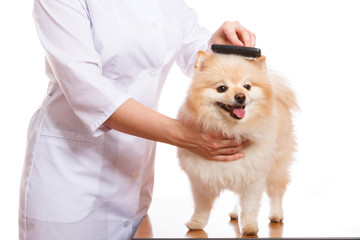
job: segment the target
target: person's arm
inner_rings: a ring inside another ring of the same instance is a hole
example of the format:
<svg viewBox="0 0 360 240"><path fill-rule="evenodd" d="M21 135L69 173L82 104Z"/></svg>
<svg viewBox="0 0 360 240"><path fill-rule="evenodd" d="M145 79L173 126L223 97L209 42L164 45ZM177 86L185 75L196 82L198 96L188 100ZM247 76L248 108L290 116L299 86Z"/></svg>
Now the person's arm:
<svg viewBox="0 0 360 240"><path fill-rule="evenodd" d="M91 27L91 22L87 8L81 4L85 1L61 0L34 0L34 16L35 26L40 40L46 52L46 60L50 67L51 71L51 78L55 78L73 111L87 129L91 135L98 136L110 130L102 124L118 107L130 97L125 90L117 86L102 74L103 68L101 57L95 47ZM111 35L111 29L109 26L105 31Z"/></svg>
<svg viewBox="0 0 360 240"><path fill-rule="evenodd" d="M168 117L149 108L130 98L115 111L107 121L105 121L105 125L110 128L118 131L136 136L177 146L188 150L204 157L209 160L226 161L231 161L236 160L244 156L244 154L240 152L249 142L242 143L233 139L226 138L222 136L204 132L194 125L190 126L186 126L178 120Z"/></svg>

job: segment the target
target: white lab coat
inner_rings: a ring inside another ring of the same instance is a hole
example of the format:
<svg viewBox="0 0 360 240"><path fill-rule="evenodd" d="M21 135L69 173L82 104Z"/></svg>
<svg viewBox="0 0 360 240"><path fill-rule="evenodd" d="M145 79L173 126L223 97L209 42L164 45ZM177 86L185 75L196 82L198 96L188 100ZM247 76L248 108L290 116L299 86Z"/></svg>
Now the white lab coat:
<svg viewBox="0 0 360 240"><path fill-rule="evenodd" d="M197 51L206 49L210 33L198 25L195 13L181 0L35 0L34 11L34 19L39 38L46 52L46 71L49 81L48 92L42 104L31 120L28 132L28 144L21 187L20 210L20 240L112 240L129 239L134 233L140 221L149 208L152 193L155 143L108 129L103 123L127 99L132 98L153 109L157 108L160 93L165 79L172 65L175 61L186 74L190 74Z"/></svg>

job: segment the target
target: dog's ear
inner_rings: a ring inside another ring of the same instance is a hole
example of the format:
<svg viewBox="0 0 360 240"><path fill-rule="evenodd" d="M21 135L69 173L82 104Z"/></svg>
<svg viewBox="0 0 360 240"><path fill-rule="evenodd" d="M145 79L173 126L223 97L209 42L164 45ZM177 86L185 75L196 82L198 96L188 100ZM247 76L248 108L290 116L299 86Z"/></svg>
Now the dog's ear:
<svg viewBox="0 0 360 240"><path fill-rule="evenodd" d="M198 70L203 70L205 68L205 64L206 60L210 58L212 55L203 51L200 50L197 55L197 57L195 63L194 68Z"/></svg>
<svg viewBox="0 0 360 240"><path fill-rule="evenodd" d="M261 69L265 71L266 71L267 67L266 66L266 58L265 56L261 56L259 57L255 59L254 58L254 62L256 65L257 66Z"/></svg>

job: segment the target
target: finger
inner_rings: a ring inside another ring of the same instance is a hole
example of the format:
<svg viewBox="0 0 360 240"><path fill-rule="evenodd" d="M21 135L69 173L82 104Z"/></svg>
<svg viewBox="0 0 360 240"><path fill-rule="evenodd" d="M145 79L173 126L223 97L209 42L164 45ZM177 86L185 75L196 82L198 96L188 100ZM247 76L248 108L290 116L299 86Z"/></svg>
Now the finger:
<svg viewBox="0 0 360 240"><path fill-rule="evenodd" d="M213 152L214 156L215 154L220 155L230 155L235 154L239 152L245 148L249 145L249 141L246 141L240 144L237 144L233 146L223 148L219 149L218 150Z"/></svg>
<svg viewBox="0 0 360 240"><path fill-rule="evenodd" d="M227 28L223 30L223 34L228 41L231 45L240 46L244 46L244 43L241 41L240 40L237 34L237 32L232 29L229 29Z"/></svg>
<svg viewBox="0 0 360 240"><path fill-rule="evenodd" d="M251 43L250 47L255 47L256 45L256 35L254 33L250 32L248 33L250 33Z"/></svg>
<svg viewBox="0 0 360 240"><path fill-rule="evenodd" d="M242 145L249 140L245 139L243 140L240 138L231 138L223 137L221 140L220 145L219 143L219 148L227 148L236 147Z"/></svg>
<svg viewBox="0 0 360 240"><path fill-rule="evenodd" d="M229 138L225 137L222 135L218 135L216 139L216 136L212 136L213 138L210 145L207 146L209 146L209 150L213 155L224 154L232 154L238 152L247 146L249 141L247 140L242 140L238 138Z"/></svg>
<svg viewBox="0 0 360 240"><path fill-rule="evenodd" d="M244 153L239 152L239 153L234 154L230 155L219 155L212 157L214 158L210 158L207 160L218 161L227 162L234 161L238 160L245 156Z"/></svg>
<svg viewBox="0 0 360 240"><path fill-rule="evenodd" d="M249 31L243 27L239 26L241 27L236 28L237 37L243 42L244 46L249 47L253 46L252 45L251 35Z"/></svg>
<svg viewBox="0 0 360 240"><path fill-rule="evenodd" d="M220 27L223 36L228 42L229 44L234 45L240 46L244 46L244 44L239 38L237 34L239 33L237 31L240 29L238 28L242 28L242 27L239 22L226 22Z"/></svg>
<svg viewBox="0 0 360 240"><path fill-rule="evenodd" d="M216 155L232 155L240 152L244 147L241 144L240 146L225 148L219 149L217 152L216 150Z"/></svg>

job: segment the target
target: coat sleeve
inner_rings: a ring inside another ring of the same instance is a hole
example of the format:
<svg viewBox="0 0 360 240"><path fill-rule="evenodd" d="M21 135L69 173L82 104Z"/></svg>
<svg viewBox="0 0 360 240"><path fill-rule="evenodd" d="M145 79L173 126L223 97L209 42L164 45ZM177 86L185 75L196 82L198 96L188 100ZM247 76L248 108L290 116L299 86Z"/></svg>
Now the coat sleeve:
<svg viewBox="0 0 360 240"><path fill-rule="evenodd" d="M206 51L208 48L208 42L212 34L208 30L204 28L199 25L197 19L197 15L195 11L187 6L184 1L176 1L178 5L176 11L181 12L180 19L181 28L182 34L182 43L180 52L177 58L177 63L180 68L184 74L191 77L193 71L193 67L196 59L197 52L200 50Z"/></svg>
<svg viewBox="0 0 360 240"><path fill-rule="evenodd" d="M110 80L102 76L102 66L101 59L95 48L91 31L91 20L84 4L78 0L35 0L34 7L34 16L35 26L40 40L45 50L47 60L53 73L73 111L92 135L96 136L100 135L109 129L103 124L119 106L130 97L120 89L113 86Z"/></svg>

